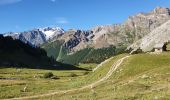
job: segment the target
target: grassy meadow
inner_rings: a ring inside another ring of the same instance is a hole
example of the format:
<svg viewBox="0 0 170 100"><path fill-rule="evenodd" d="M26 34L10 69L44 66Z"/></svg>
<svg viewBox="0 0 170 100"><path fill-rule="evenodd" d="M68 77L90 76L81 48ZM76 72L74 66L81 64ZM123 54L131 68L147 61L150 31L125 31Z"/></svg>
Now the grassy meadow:
<svg viewBox="0 0 170 100"><path fill-rule="evenodd" d="M170 52L164 52L166 53L158 54L159 55L153 54L139 54L133 55L124 62L112 75L107 81L103 82L97 86L92 89L88 89L81 91L72 92L67 94L49 96L49 97L38 98L39 100L44 99L42 100L49 99L49 98L53 100L58 97L58 100L169 100L170 98Z"/></svg>
<svg viewBox="0 0 170 100"><path fill-rule="evenodd" d="M64 71L47 70L31 69L25 69L7 68L1 68L0 71L0 99L6 98L10 98L24 96L36 95L37 94L46 93L58 90L68 89L74 86L73 84L72 86L72 81L74 78L78 78L83 76L89 72L87 71L80 70ZM43 75L48 72L51 72L56 76L60 79L47 79L43 78ZM25 86L27 88L26 92L23 92Z"/></svg>
<svg viewBox="0 0 170 100"><path fill-rule="evenodd" d="M87 89L70 92L47 96L46 97L34 98L37 100L95 100L170 100L170 52L166 52L161 54L149 54L151 53L131 55L131 57L125 60L118 69L114 72L110 78L94 87L90 89ZM112 64L119 59L127 55L128 54L123 54L114 57L94 72L90 71L81 71L79 70L69 71L42 70L27 69L3 68L0 69L0 78L16 78L16 80L0 80L0 98L2 99L6 98L21 97L42 94L50 93L63 90L67 90L81 87L94 82L104 77L109 70ZM40 76L47 72L51 72L60 79L45 79ZM83 68L92 69L96 67L96 64L80 64L79 67ZM22 91L25 86L28 88L26 92Z"/></svg>

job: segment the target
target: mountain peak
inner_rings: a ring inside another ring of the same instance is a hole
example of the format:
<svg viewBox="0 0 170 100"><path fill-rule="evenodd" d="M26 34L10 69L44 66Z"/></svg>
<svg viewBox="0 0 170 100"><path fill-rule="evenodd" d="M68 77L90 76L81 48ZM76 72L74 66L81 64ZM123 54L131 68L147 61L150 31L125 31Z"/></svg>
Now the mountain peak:
<svg viewBox="0 0 170 100"><path fill-rule="evenodd" d="M47 40L54 37L55 36L60 35L64 33L65 33L64 29L63 29L59 27L46 27L42 28L39 28L39 30L43 32L45 35Z"/></svg>
<svg viewBox="0 0 170 100"><path fill-rule="evenodd" d="M63 31L65 30L59 27L42 27L44 28L39 28L39 30L45 30L43 31L54 30Z"/></svg>
<svg viewBox="0 0 170 100"><path fill-rule="evenodd" d="M170 9L168 8L166 8L158 6L159 7L157 7L150 13L155 14L168 14L169 16L170 12Z"/></svg>
<svg viewBox="0 0 170 100"><path fill-rule="evenodd" d="M53 38L56 37L63 35L65 33L64 29L63 29L59 27L45 27L43 28L36 28L29 31L26 31L17 33L13 32L6 33L5 32L3 36L10 36L14 39L18 39L24 42L24 43L28 43L33 46L39 46L44 43Z"/></svg>

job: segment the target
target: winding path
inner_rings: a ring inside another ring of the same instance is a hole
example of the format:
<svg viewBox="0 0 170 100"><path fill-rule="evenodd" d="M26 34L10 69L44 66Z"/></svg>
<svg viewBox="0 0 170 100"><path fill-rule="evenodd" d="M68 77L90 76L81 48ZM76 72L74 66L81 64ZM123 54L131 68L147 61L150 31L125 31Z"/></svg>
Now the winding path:
<svg viewBox="0 0 170 100"><path fill-rule="evenodd" d="M112 57L108 59L107 59L98 65L97 64L97 68L96 66L92 71L94 72L106 63L110 61L113 57Z"/></svg>
<svg viewBox="0 0 170 100"><path fill-rule="evenodd" d="M22 97L17 98L5 99L6 100L16 100L31 99L36 98L49 96L59 94L65 94L69 92L79 91L82 90L86 89L90 88L88 89L92 88L102 82L108 79L117 68L121 65L123 61L129 57L131 56L126 56L118 60L112 65L110 69L106 75L107 76L105 76L99 80L95 82L88 85L83 86L79 88L72 89L68 90L59 91L51 93L44 94L32 96Z"/></svg>

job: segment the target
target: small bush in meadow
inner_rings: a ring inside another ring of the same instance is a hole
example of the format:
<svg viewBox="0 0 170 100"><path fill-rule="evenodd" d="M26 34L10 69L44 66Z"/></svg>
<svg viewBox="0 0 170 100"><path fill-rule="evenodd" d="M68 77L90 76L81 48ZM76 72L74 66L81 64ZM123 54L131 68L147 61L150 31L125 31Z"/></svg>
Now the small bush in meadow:
<svg viewBox="0 0 170 100"><path fill-rule="evenodd" d="M89 74L89 72L85 72L85 73L82 74L85 75Z"/></svg>
<svg viewBox="0 0 170 100"><path fill-rule="evenodd" d="M43 77L46 78L52 78L54 76L52 72L48 72L46 73L45 73Z"/></svg>
<svg viewBox="0 0 170 100"><path fill-rule="evenodd" d="M70 77L76 77L78 75L74 73L72 73L71 72Z"/></svg>

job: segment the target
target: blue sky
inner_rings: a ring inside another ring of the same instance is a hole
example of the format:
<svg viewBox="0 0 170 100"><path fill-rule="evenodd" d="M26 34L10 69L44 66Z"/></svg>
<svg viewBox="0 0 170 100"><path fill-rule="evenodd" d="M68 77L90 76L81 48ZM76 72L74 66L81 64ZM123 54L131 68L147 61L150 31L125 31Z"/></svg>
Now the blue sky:
<svg viewBox="0 0 170 100"><path fill-rule="evenodd" d="M153 9L158 6L166 7L170 7L170 0L0 0L0 33L14 31L12 32L17 32L29 30L35 28L51 26L56 26L64 28L65 30L73 28L86 30L98 25L103 25L121 23L126 20L128 16L136 14L140 12L147 12Z"/></svg>

